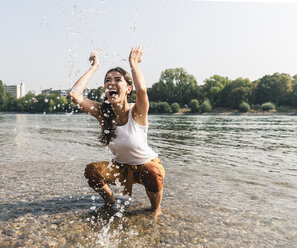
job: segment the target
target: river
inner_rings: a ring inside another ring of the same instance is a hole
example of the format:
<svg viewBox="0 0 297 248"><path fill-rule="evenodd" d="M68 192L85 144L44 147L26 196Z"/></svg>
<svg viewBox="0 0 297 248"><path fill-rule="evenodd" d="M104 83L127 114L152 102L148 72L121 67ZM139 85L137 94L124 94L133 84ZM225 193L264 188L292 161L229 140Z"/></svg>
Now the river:
<svg viewBox="0 0 297 248"><path fill-rule="evenodd" d="M296 247L297 239L297 116L250 116L240 115L236 116L172 115L149 115L149 145L158 153L166 172L162 207L164 213L158 222L153 221L148 210L150 205L142 185L134 185L132 199L120 195L121 187L114 187L118 201L113 211L99 209L103 202L98 195L89 188L83 174L85 165L93 161L110 160L111 152L98 142L99 125L93 117L83 114L64 115L20 114L0 113L0 241L0 247Z"/></svg>

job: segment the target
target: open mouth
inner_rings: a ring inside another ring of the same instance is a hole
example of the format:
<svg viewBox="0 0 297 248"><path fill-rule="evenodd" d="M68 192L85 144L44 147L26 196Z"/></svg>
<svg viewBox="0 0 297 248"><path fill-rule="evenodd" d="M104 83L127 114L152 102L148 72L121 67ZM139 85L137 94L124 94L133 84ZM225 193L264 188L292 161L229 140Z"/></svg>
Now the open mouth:
<svg viewBox="0 0 297 248"><path fill-rule="evenodd" d="M110 96L113 97L113 98L118 97L118 92L115 90L110 90L109 93Z"/></svg>

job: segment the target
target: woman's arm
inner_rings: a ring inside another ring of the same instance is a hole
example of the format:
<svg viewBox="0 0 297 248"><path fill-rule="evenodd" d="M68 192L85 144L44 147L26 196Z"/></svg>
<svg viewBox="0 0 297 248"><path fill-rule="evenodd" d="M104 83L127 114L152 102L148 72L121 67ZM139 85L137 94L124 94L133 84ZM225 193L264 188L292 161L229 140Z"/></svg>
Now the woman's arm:
<svg viewBox="0 0 297 248"><path fill-rule="evenodd" d="M144 48L137 46L131 50L129 58L129 61L132 73L132 76L136 92L136 100L133 113L133 116L136 122L141 125L147 125L148 123L147 119L149 107L149 102L147 92L146 84L143 73L142 72L139 66L139 62L140 63L142 59L142 55L144 51Z"/></svg>
<svg viewBox="0 0 297 248"><path fill-rule="evenodd" d="M100 103L91 100L83 96L82 94L88 83L93 74L95 73L99 66L98 60L98 56L101 52L102 51L94 50L91 54L89 60L91 63L92 67L76 82L70 91L68 95L71 100L77 104L79 104L81 109L85 112L89 113L98 119L99 115Z"/></svg>

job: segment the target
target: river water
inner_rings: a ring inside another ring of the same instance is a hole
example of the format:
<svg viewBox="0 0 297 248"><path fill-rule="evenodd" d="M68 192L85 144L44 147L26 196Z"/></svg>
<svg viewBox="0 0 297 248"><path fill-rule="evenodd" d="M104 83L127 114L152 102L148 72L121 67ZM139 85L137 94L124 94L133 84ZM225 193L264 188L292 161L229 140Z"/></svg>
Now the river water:
<svg viewBox="0 0 297 248"><path fill-rule="evenodd" d="M166 171L164 194L162 205L164 213L158 222L153 221L148 210L150 205L142 185L134 185L132 199L121 196L121 187L114 187L118 201L113 211L99 209L103 202L88 186L83 174L86 163L94 161L109 160L111 155L108 149L98 143L99 127L95 119L85 114L67 115L12 114L0 113L0 247L296 247L297 241L297 116L246 116L150 115L149 144L158 153Z"/></svg>

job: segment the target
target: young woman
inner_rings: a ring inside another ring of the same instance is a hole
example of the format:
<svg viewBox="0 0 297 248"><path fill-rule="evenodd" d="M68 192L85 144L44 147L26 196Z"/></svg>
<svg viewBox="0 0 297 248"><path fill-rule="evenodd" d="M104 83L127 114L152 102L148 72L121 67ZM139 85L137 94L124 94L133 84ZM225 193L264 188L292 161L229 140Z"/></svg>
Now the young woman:
<svg viewBox="0 0 297 248"><path fill-rule="evenodd" d="M144 49L139 46L131 49L129 60L134 84L136 92L136 100L135 104L128 103L128 99L132 96L133 86L132 79L126 71L119 67L111 69L106 73L104 81L104 87L106 94L102 103L96 102L82 96L82 92L86 87L91 77L99 67L98 60L98 56L101 52L97 50L93 51L90 56L91 67L75 84L70 91L69 96L74 102L78 104L82 110L89 113L97 119L101 127L101 132L100 141L109 147L113 155L112 161L93 162L86 166L85 173L89 185L105 199L105 206L111 207L115 203L115 199L109 184L115 185L119 183L124 185L124 194L132 195L132 184L139 183L145 186L146 192L151 204L153 215L156 219L161 213L161 206L163 182L165 172L157 154L147 145L148 115L149 103L145 80L139 64L141 62Z"/></svg>

